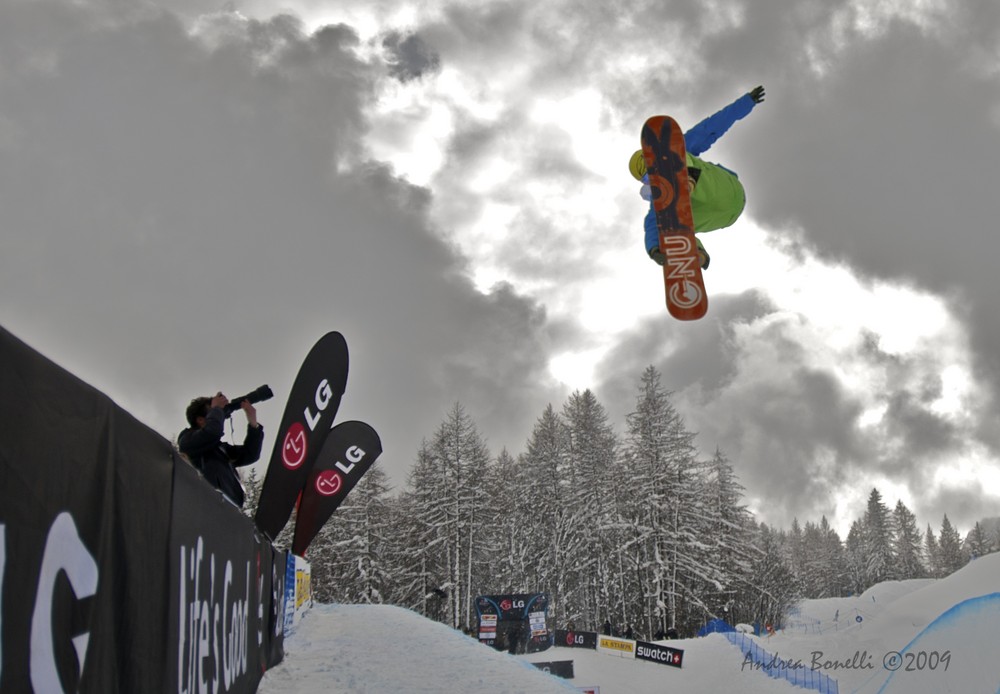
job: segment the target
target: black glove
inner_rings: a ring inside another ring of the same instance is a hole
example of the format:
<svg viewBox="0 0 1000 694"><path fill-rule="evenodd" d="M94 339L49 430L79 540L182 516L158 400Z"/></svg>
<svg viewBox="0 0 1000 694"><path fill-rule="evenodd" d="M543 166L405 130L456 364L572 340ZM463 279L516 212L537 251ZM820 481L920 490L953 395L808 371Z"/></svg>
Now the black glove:
<svg viewBox="0 0 1000 694"><path fill-rule="evenodd" d="M702 270L707 270L710 264L710 256L699 238L696 237L695 239Z"/></svg>
<svg viewBox="0 0 1000 694"><path fill-rule="evenodd" d="M749 92L749 94L755 103L762 103L765 99L765 91L763 86L758 86Z"/></svg>

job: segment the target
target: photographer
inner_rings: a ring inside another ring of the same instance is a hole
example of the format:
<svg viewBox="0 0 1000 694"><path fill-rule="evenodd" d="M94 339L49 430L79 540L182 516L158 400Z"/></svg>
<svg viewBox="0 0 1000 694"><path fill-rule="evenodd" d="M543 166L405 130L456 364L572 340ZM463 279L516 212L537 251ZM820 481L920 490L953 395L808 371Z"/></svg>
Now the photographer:
<svg viewBox="0 0 1000 694"><path fill-rule="evenodd" d="M222 441L225 420L234 408L229 405L229 400L221 392L212 397L200 397L192 400L185 413L190 426L179 434L177 443L180 451L196 469L200 471L206 480L218 489L241 509L245 499L245 493L235 468L252 464L259 459L263 441L263 429L257 420L255 409L249 398L240 401L240 408L245 412L248 423L246 435L242 445L233 445Z"/></svg>

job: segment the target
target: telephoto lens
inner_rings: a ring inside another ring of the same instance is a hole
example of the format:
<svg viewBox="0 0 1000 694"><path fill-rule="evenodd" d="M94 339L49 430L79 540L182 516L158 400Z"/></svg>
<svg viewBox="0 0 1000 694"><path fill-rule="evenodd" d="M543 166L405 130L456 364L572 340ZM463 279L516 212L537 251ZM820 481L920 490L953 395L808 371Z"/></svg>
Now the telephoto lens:
<svg viewBox="0 0 1000 694"><path fill-rule="evenodd" d="M259 387L250 393L230 399L230 401L224 408L224 412L227 417L240 408L243 401L248 401L252 404L267 400L273 397L273 393L267 384Z"/></svg>

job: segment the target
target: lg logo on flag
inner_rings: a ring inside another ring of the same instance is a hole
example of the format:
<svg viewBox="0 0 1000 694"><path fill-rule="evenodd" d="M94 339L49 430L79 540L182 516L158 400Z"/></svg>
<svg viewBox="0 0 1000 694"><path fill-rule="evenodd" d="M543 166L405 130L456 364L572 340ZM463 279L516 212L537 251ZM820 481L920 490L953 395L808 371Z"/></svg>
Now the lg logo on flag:
<svg viewBox="0 0 1000 694"><path fill-rule="evenodd" d="M317 474L315 486L317 492L324 496L332 496L338 493L343 485L343 478L337 470L325 470ZM346 475L352 471L357 463L365 457L365 451L357 446L350 446L344 454L349 466L340 461L335 462L335 467Z"/></svg>
<svg viewBox="0 0 1000 694"><path fill-rule="evenodd" d="M284 439L282 453L282 462L287 469L294 470L301 466L306 459L308 450L307 433L305 427L299 422L295 422L290 427ZM322 414L332 402L333 394L327 379L322 379L318 385L314 396L316 411L315 415L308 406L304 409L303 414L310 431L314 430L319 422Z"/></svg>
<svg viewBox="0 0 1000 694"><path fill-rule="evenodd" d="M282 459L286 468L291 469L295 469L302 465L305 459L307 451L307 442L305 429L301 423L295 422L291 426L284 439Z"/></svg>
<svg viewBox="0 0 1000 694"><path fill-rule="evenodd" d="M324 496L332 496L339 492L342 487L342 478L336 471L330 470L324 470L318 474L315 485L317 492Z"/></svg>

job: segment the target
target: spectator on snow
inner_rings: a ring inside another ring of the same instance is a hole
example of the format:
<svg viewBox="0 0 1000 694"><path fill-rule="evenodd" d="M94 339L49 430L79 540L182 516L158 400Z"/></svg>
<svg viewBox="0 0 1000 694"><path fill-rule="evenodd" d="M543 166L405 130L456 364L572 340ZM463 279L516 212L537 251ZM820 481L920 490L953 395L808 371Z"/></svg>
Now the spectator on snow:
<svg viewBox="0 0 1000 694"><path fill-rule="evenodd" d="M190 426L179 434L177 442L181 454L201 473L205 480L221 491L234 504L242 508L245 500L245 493L235 468L252 464L259 459L263 441L263 427L259 424L253 404L244 399L240 405L247 418L247 431L242 445L234 445L222 441L225 420L229 415L225 412L230 400L220 392L211 397L199 397L192 400L186 411L186 417Z"/></svg>
<svg viewBox="0 0 1000 694"><path fill-rule="evenodd" d="M607 636L611 636L613 631L612 626L608 618L603 625L603 634Z"/></svg>
<svg viewBox="0 0 1000 694"><path fill-rule="evenodd" d="M521 652L521 644L523 633L523 626L522 622L518 621L509 629L507 634L508 646L508 652L511 654L516 654Z"/></svg>

